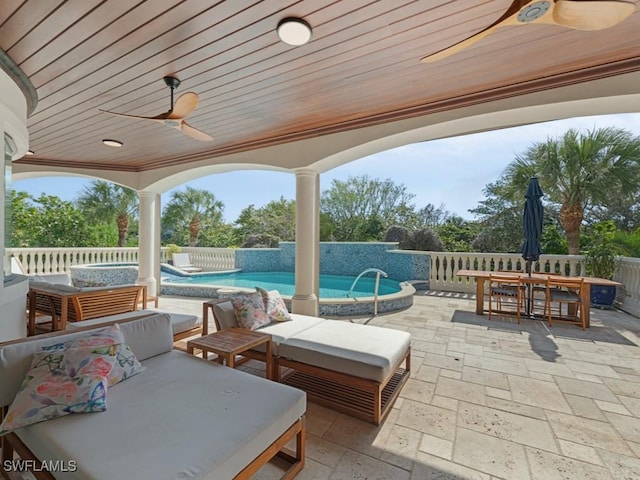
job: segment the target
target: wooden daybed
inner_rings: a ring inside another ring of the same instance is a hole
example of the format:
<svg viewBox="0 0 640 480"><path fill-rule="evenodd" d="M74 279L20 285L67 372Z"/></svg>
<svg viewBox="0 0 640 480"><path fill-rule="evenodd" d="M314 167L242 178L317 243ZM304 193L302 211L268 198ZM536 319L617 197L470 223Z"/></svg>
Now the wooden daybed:
<svg viewBox="0 0 640 480"><path fill-rule="evenodd" d="M50 465L69 465L72 460L78 469L64 474L64 478L83 480L111 480L115 478L134 478L140 480L167 478L231 479L244 480L251 478L260 468L277 455L288 462L281 479L292 479L304 467L306 439L305 417L306 399L303 391L207 361L174 349L170 320L167 314L160 313L142 318L121 322L120 327L127 343L145 368L142 372L108 388L106 412L70 415L20 428L1 438L3 461L0 465L0 475L8 478L14 456L33 461L30 465L36 478L50 480L59 476L42 470L41 460ZM29 368L32 354L44 347L96 331L85 328L71 332L58 332L0 344L0 420L7 410ZM292 444L293 452L285 447Z"/></svg>
<svg viewBox="0 0 640 480"><path fill-rule="evenodd" d="M320 404L379 425L389 413L400 391L410 376L410 334L398 330L294 314L293 320L285 322L275 322L257 331L271 334L275 368L275 380L306 391L310 401ZM213 312L217 330L238 326L231 301L226 299L208 301L204 304L203 317L206 324L209 307ZM265 354L255 348L242 355L264 361ZM285 370L285 374L280 377L281 368Z"/></svg>
<svg viewBox="0 0 640 480"><path fill-rule="evenodd" d="M140 304L146 305L147 299L147 293L146 286L138 285L129 285L82 288L59 284L52 284L44 282L31 282L29 291L27 306L29 312L28 335L34 335L36 330L36 315L42 315L51 317L51 331L65 330L68 322L75 322L113 315L136 311Z"/></svg>

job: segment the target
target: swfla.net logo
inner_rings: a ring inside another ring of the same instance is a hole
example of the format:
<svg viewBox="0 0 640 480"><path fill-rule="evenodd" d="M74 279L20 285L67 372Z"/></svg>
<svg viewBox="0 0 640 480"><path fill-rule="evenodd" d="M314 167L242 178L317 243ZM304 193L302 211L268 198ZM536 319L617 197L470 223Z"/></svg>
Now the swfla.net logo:
<svg viewBox="0 0 640 480"><path fill-rule="evenodd" d="M39 461L31 459L16 459L12 460L3 460L3 466L6 472L28 472L26 471L37 472L64 473L77 471L77 462L74 460L63 461L65 460L49 460Z"/></svg>

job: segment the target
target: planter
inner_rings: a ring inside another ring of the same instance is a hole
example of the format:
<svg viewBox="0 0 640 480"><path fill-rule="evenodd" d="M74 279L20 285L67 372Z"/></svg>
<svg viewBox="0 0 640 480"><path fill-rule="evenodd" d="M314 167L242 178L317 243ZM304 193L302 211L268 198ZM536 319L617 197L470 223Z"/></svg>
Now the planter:
<svg viewBox="0 0 640 480"><path fill-rule="evenodd" d="M599 285L596 284L592 285L591 284L590 295L591 306L603 308L607 308L612 307L616 296L616 286L604 285Z"/></svg>

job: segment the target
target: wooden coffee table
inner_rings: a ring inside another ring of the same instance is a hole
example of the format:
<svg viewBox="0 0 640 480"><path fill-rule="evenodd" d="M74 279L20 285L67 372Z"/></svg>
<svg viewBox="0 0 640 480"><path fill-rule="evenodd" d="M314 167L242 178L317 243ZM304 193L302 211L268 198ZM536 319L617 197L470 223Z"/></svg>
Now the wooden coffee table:
<svg viewBox="0 0 640 480"><path fill-rule="evenodd" d="M209 353L215 353L223 360L227 366L234 368L236 364L235 357L259 345L265 344L266 348L265 356L266 370L266 378L273 380L274 376L274 364L273 360L271 335L240 328L229 328L206 335L200 337L187 342L187 352L193 354L195 349L201 349L203 358L207 358Z"/></svg>

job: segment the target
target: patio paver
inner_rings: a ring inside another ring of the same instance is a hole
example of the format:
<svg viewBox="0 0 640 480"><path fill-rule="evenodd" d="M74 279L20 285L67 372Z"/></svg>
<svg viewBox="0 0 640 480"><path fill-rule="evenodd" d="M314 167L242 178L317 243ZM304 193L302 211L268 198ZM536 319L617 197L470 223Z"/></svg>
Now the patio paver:
<svg viewBox="0 0 640 480"><path fill-rule="evenodd" d="M297 478L440 479L605 479L640 478L640 320L618 311L591 309L591 328L585 331L570 325L555 325L550 329L542 321L523 319L519 326L513 320L474 315L475 300L469 295L428 292L416 295L413 307L401 312L353 321L409 331L412 335L412 374L387 420L379 427L309 403L308 414L309 446L307 452L308 465ZM201 300L161 297L160 306L165 309L199 312ZM277 478L277 468L271 465L260 470L257 479ZM259 362L249 362L242 367L262 374L263 367Z"/></svg>

